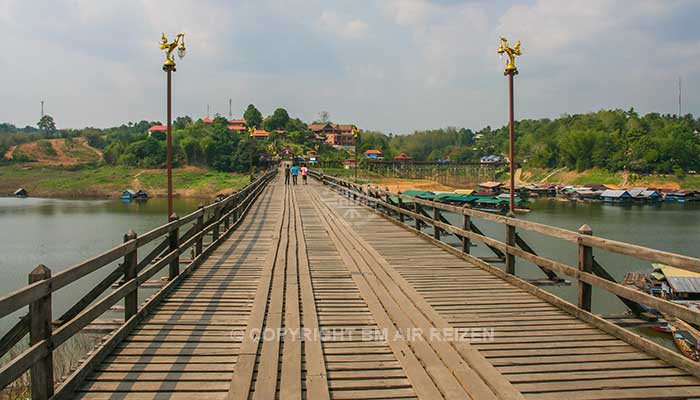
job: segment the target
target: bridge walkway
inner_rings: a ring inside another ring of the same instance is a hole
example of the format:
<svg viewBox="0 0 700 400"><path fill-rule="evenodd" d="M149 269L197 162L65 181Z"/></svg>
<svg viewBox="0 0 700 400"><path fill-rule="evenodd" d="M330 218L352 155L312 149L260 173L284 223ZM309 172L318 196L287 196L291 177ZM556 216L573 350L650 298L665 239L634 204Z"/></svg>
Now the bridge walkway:
<svg viewBox="0 0 700 400"><path fill-rule="evenodd" d="M264 192L239 229L156 308L87 379L75 395L82 399L361 399L436 398L459 399L644 399L700 397L700 380L645 353L444 250L311 180L309 185L285 186L278 177Z"/></svg>

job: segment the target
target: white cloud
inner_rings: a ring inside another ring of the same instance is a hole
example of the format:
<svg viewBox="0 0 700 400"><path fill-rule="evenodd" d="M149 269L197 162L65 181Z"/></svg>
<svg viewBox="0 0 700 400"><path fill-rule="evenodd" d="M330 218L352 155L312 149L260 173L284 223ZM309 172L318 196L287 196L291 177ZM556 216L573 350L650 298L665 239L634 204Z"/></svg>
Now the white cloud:
<svg viewBox="0 0 700 400"><path fill-rule="evenodd" d="M359 19L352 19L342 18L334 11L327 11L322 12L316 20L315 23L315 29L319 32L334 35L345 38L360 38L366 35L369 27L367 23Z"/></svg>

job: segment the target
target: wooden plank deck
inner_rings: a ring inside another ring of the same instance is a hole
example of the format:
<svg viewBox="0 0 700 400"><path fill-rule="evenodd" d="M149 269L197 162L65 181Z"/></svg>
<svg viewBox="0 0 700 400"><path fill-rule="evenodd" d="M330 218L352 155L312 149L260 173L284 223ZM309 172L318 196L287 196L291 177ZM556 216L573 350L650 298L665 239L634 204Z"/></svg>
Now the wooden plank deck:
<svg viewBox="0 0 700 400"><path fill-rule="evenodd" d="M160 304L86 380L75 395L83 399L396 399L401 398L446 399L644 399L700 397L700 380L574 317L380 217L363 206L351 202L311 180L308 186L285 186L279 177L267 188L239 229ZM468 332L463 340L447 340L439 335Z"/></svg>

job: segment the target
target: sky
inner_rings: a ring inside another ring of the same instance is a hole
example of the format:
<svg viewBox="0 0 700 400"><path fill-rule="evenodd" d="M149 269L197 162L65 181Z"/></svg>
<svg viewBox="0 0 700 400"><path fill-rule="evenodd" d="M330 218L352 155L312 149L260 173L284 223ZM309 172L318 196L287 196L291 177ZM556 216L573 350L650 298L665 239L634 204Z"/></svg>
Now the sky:
<svg viewBox="0 0 700 400"><path fill-rule="evenodd" d="M609 108L635 109L641 112L678 113L678 78L682 77L683 113L697 114L700 103L700 2L691 0L532 0L528 1L424 0L249 0L240 1L112 0L0 0L0 121L20 126L37 124L41 100L59 128L106 127L142 119L165 121L166 75L161 69L164 56L159 46L162 31L171 39L176 33L185 32L187 51L173 76L173 114L199 118L217 113L227 117L230 98L235 118L252 102L266 116L279 107L309 123L326 110L332 121L395 134L451 126L476 129L507 124L507 81L502 72L506 61L496 54L500 36L522 42L515 85L516 118L548 118Z"/></svg>

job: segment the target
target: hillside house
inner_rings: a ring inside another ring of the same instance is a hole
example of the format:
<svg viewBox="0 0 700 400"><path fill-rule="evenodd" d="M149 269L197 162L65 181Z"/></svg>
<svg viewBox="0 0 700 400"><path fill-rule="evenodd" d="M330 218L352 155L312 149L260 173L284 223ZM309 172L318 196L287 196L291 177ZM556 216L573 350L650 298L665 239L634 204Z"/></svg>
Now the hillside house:
<svg viewBox="0 0 700 400"><path fill-rule="evenodd" d="M374 149L369 149L371 150L367 150L363 153L366 159L382 159L382 153L380 150Z"/></svg>
<svg viewBox="0 0 700 400"><path fill-rule="evenodd" d="M309 124L309 130L316 134L317 137L325 137L325 142L333 146L342 147L351 147L355 146L355 139L352 132L356 125L350 124L315 123Z"/></svg>

